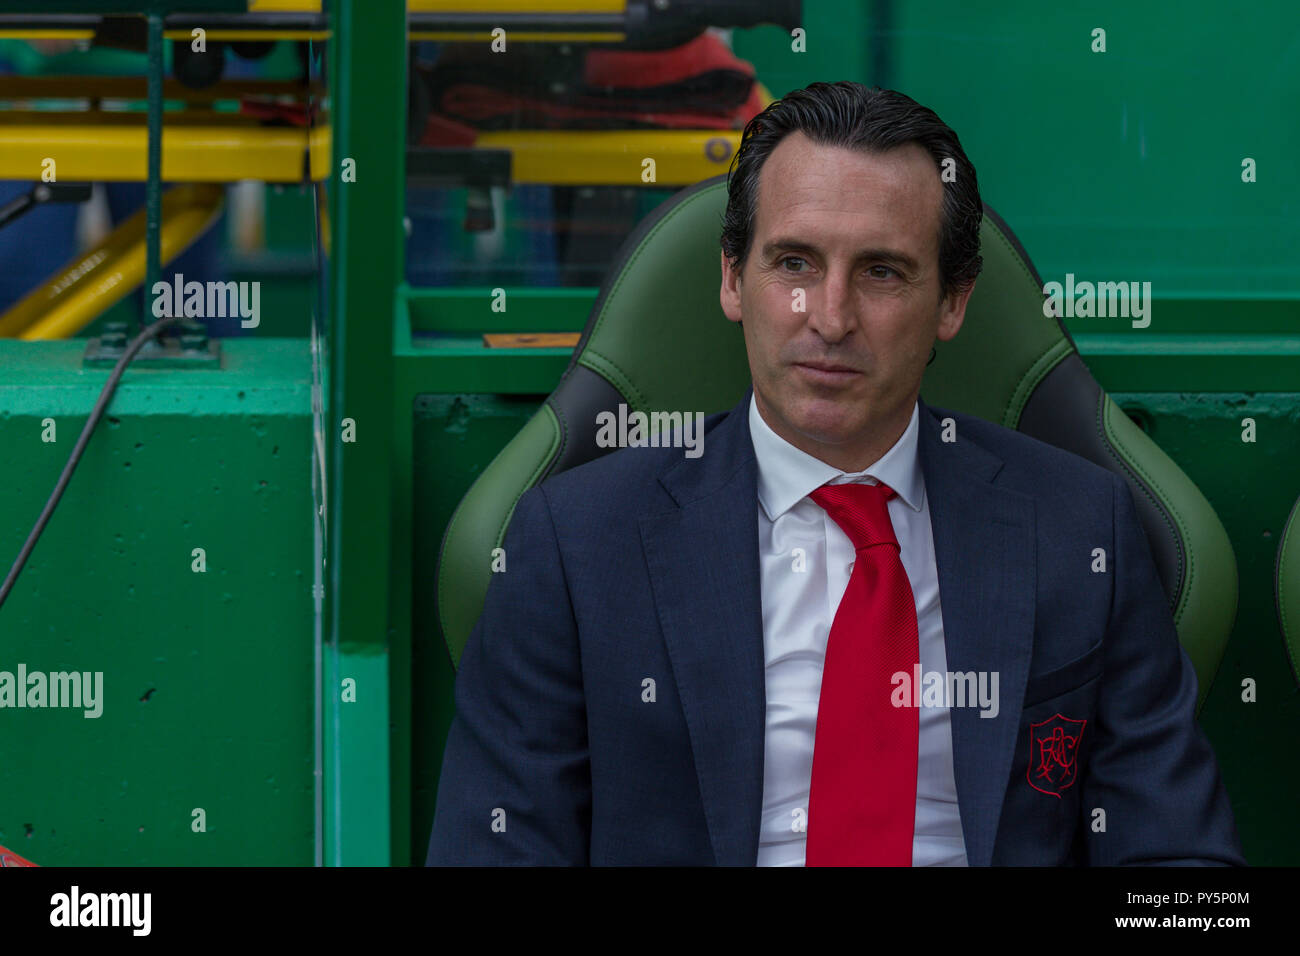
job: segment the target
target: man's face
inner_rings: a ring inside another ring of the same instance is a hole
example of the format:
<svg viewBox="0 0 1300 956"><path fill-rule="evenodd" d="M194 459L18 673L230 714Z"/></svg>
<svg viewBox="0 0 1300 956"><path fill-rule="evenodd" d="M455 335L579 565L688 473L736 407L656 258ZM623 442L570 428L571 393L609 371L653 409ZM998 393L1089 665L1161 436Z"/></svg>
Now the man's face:
<svg viewBox="0 0 1300 956"><path fill-rule="evenodd" d="M951 340L960 329L969 292L940 301L939 238L943 185L930 154L915 143L881 154L815 144L800 132L781 140L761 169L752 245L741 274L722 256L721 305L728 319L742 321L756 402L765 421L789 443L847 472L865 469L887 451L907 426L934 339Z"/></svg>

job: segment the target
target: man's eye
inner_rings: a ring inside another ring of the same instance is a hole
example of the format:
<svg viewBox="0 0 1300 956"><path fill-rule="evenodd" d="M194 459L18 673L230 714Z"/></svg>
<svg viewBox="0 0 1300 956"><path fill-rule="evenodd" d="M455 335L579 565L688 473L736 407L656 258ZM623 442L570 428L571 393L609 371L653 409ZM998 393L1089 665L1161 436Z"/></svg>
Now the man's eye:
<svg viewBox="0 0 1300 956"><path fill-rule="evenodd" d="M792 262L804 263L807 262L800 257L789 256L781 260L783 265ZM804 271L801 269L792 271L799 272Z"/></svg>
<svg viewBox="0 0 1300 956"><path fill-rule="evenodd" d="M871 266L869 271L873 274L875 278L879 278L883 279L899 275L896 271L889 267L881 265ZM875 272L878 270L882 270L890 275L881 275Z"/></svg>

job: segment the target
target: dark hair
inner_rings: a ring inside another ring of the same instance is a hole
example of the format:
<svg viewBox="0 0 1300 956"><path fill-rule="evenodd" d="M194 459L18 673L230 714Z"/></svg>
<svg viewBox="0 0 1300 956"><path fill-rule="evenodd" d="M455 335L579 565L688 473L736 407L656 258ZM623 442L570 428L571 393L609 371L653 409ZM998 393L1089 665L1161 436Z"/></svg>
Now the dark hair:
<svg viewBox="0 0 1300 956"><path fill-rule="evenodd" d="M927 149L942 175L944 159L953 159L955 181L944 183L939 252L940 279L943 296L966 290L981 272L980 230L983 208L974 167L963 150L956 134L934 112L901 93L848 81L834 83L816 82L776 100L748 122L728 175L728 197L721 238L722 251L737 269L742 269L750 249L757 208L759 173L769 154L786 135L799 130L818 144L883 152L914 142Z"/></svg>

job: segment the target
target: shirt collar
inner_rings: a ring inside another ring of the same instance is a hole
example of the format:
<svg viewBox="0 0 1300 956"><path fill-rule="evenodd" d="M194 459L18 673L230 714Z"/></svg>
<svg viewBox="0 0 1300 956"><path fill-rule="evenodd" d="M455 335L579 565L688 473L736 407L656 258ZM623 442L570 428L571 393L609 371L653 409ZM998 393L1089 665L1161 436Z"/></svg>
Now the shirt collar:
<svg viewBox="0 0 1300 956"><path fill-rule="evenodd" d="M898 440L877 462L860 472L845 473L795 447L773 431L758 411L755 398L751 395L749 406L750 433L757 461L757 489L759 500L769 520L774 521L821 485L869 479L886 484L914 511L920 512L924 499L924 486L918 459L919 403L914 405L909 423Z"/></svg>

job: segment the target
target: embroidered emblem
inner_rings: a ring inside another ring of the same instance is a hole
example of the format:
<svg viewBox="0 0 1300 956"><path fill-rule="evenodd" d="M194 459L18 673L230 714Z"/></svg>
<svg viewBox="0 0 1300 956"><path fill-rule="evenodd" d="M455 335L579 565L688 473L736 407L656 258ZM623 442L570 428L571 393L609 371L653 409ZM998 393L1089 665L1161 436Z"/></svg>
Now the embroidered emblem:
<svg viewBox="0 0 1300 956"><path fill-rule="evenodd" d="M1077 778L1077 758L1079 743L1087 721L1067 718L1057 712L1053 717L1030 726L1030 756L1027 778L1029 784L1037 790L1060 798L1061 792L1074 784Z"/></svg>

